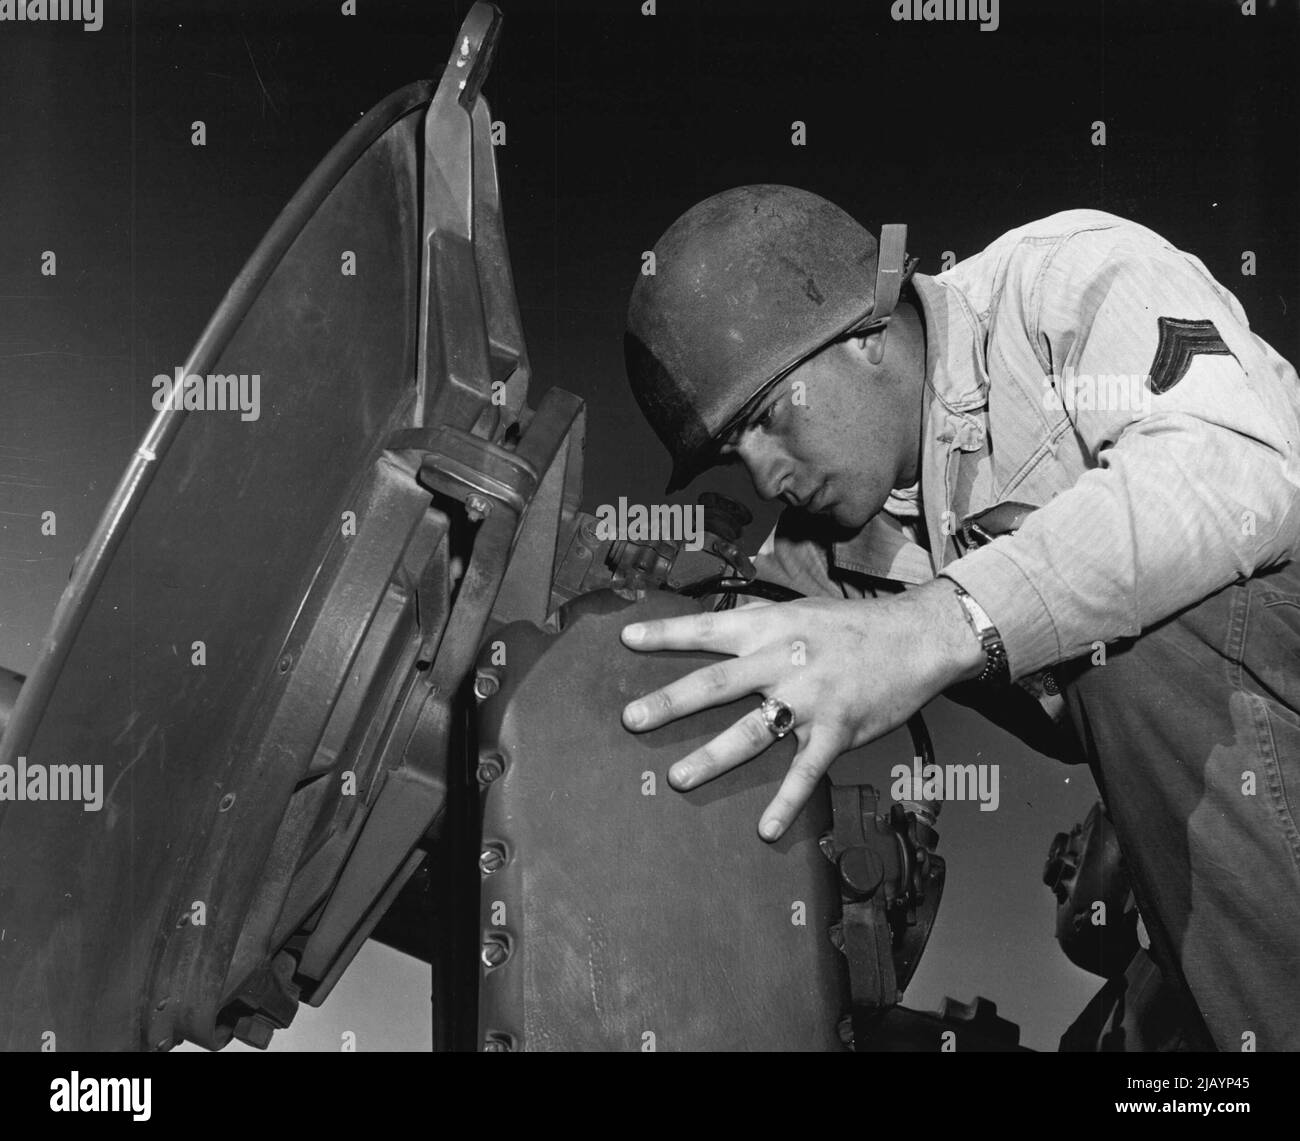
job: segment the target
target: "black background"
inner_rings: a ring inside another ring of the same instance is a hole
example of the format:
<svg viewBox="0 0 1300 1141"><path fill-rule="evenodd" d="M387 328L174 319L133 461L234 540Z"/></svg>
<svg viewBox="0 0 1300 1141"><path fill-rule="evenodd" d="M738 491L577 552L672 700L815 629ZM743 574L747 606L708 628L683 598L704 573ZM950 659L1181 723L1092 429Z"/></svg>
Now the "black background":
<svg viewBox="0 0 1300 1141"><path fill-rule="evenodd" d="M837 202L869 226L905 220L922 272L937 273L944 250L966 257L1011 227L1064 208L1097 207L1141 221L1197 255L1241 300L1256 330L1292 360L1300 349L1297 205L1297 69L1300 59L1295 0L1261 0L1258 16L1242 16L1235 0L1003 0L998 31L982 32L975 23L893 22L887 0L833 4L658 0L655 16L642 16L640 0L504 0L505 36L485 92L508 133L497 159L518 289L539 389L559 383L590 402L589 507L614 487L645 503L658 498L669 463L637 416L622 375L620 323L642 250L691 202L732 185L763 180L805 186ZM389 90L439 71L468 4L405 0L359 0L357 16L344 17L336 0L212 3L104 0L105 29L91 34L69 25L1 25L0 317L36 344L128 356L132 385L180 362L232 278L289 196L346 128ZM39 276L39 248L60 251L60 277ZM207 122L207 147L190 145L192 120ZM1241 276L1242 250L1258 254L1258 276ZM807 123L807 146L791 146L791 122ZM1106 121L1107 146L1091 145L1093 121ZM721 482L743 490L743 475L731 472Z"/></svg>

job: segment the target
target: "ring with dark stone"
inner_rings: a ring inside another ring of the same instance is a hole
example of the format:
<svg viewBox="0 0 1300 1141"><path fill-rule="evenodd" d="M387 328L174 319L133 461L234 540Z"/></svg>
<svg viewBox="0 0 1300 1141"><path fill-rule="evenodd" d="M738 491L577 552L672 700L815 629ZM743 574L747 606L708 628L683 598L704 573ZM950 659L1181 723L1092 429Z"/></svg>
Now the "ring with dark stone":
<svg viewBox="0 0 1300 1141"><path fill-rule="evenodd" d="M776 739L780 739L787 735L793 727L795 722L795 714L791 707L778 699L769 697L763 701L760 711L766 726Z"/></svg>

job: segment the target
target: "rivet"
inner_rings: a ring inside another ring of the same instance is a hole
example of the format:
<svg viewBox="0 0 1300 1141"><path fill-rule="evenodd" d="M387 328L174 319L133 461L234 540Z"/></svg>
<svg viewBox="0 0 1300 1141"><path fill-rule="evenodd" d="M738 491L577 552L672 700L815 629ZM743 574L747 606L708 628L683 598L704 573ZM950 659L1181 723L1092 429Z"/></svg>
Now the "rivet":
<svg viewBox="0 0 1300 1141"><path fill-rule="evenodd" d="M490 784L501 776L504 770L505 764L504 758L500 754L491 753L481 756L477 769L477 779L482 784Z"/></svg>
<svg viewBox="0 0 1300 1141"><path fill-rule="evenodd" d="M499 936L489 936L483 943L481 951L481 960L485 967L492 968L500 966L506 962L510 956L510 949L506 942Z"/></svg>

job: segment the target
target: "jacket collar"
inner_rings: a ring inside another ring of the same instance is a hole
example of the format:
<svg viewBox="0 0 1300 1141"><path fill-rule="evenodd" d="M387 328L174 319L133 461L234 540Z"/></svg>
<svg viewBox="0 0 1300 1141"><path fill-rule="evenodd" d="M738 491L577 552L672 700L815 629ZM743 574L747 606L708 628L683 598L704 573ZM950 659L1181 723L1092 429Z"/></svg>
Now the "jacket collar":
<svg viewBox="0 0 1300 1141"><path fill-rule="evenodd" d="M911 280L920 302L926 335L926 396L927 414L934 399L949 410L961 412L977 410L986 406L989 382L985 346L985 324L967 296L947 274L934 277L917 274Z"/></svg>

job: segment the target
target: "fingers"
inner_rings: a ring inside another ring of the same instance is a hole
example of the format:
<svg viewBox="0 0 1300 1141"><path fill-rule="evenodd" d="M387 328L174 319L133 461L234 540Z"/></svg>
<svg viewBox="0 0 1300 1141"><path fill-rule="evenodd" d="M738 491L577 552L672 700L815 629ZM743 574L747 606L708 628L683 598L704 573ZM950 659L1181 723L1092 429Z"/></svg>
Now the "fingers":
<svg viewBox="0 0 1300 1141"><path fill-rule="evenodd" d="M624 726L635 731L647 731L665 723L709 707L725 704L750 693L758 693L766 683L771 682L777 671L776 655L769 651L743 657L721 660L695 671L659 690L650 693L627 705L623 712Z"/></svg>
<svg viewBox="0 0 1300 1141"><path fill-rule="evenodd" d="M622 628L623 644L638 651L671 650L703 650L737 656L707 666L624 707L624 725L642 732L700 710L729 702L747 694L771 693L788 670L787 651L771 637L796 602L778 604L763 600L728 611L710 612L632 624ZM801 744L778 791L759 822L760 836L772 842L785 833L843 747L840 732L808 724L796 734ZM681 790L694 788L757 756L776 740L757 707L714 739L670 768L669 783Z"/></svg>
<svg viewBox="0 0 1300 1141"><path fill-rule="evenodd" d="M764 721L760 709L756 708L715 738L674 765L669 772L670 783L679 790L687 790L716 777L761 753L776 740Z"/></svg>
<svg viewBox="0 0 1300 1141"><path fill-rule="evenodd" d="M825 730L814 730L807 741L797 752L777 794L763 814L759 826L760 837L770 842L778 839L785 832L811 796L818 782L842 750L837 736Z"/></svg>
<svg viewBox="0 0 1300 1141"><path fill-rule="evenodd" d="M632 624L622 628L622 640L627 647L640 651L700 649L732 654L744 653L747 646L753 646L770 627L774 613L770 605L749 605L726 611L710 611L668 619L655 620Z"/></svg>

